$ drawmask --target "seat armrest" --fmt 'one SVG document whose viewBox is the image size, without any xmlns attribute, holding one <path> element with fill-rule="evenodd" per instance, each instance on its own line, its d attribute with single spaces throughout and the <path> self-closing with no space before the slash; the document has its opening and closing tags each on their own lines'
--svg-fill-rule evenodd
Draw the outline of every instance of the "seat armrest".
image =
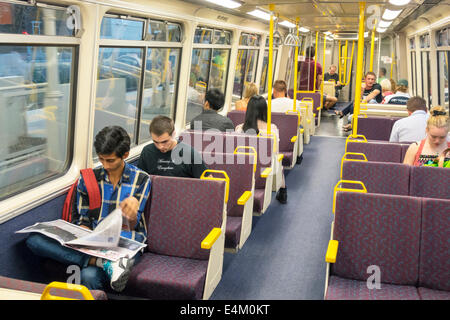
<svg viewBox="0 0 450 320">
<path fill-rule="evenodd" d="M 265 168 L 263 172 L 261 173 L 261 177 L 263 178 L 267 178 L 270 174 L 272 172 L 272 168 L 268 167 L 269 168 Z"/>
<path fill-rule="evenodd" d="M 295 143 L 297 141 L 298 137 L 299 136 L 293 136 L 290 141 L 293 143 Z"/>
<path fill-rule="evenodd" d="M 277 157 L 278 162 L 281 162 L 284 157 L 284 154 L 279 154 Z"/>
<path fill-rule="evenodd" d="M 252 192 L 250 191 L 245 191 L 238 200 L 238 202 L 237 200 L 238 205 L 245 205 L 247 201 L 251 198 Z"/>
<path fill-rule="evenodd" d="M 327 263 L 335 263 L 338 249 L 338 241 L 336 240 L 330 240 L 328 246 L 325 259 Z"/>
<path fill-rule="evenodd" d="M 204 249 L 211 249 L 214 243 L 219 237 L 221 233 L 221 229 L 219 228 L 213 228 L 209 234 L 205 237 L 201 243 L 201 248 Z"/>
</svg>

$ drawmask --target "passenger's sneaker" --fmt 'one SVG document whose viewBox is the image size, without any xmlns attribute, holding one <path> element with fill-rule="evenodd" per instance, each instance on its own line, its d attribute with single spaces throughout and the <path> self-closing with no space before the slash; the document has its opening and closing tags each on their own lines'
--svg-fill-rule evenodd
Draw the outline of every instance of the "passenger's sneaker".
<svg viewBox="0 0 450 320">
<path fill-rule="evenodd" d="M 276 195 L 276 199 L 282 204 L 286 204 L 287 202 L 287 189 L 285 188 L 280 188 Z"/>
<path fill-rule="evenodd" d="M 103 268 L 109 277 L 110 281 L 111 288 L 118 292 L 123 291 L 127 283 L 134 261 L 134 259 L 121 258 L 116 261 L 105 260 L 103 264 Z"/>
</svg>

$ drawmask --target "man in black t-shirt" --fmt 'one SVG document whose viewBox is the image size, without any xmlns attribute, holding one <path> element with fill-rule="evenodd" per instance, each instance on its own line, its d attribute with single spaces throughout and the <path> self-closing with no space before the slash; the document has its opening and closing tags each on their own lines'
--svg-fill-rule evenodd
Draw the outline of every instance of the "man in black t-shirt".
<svg viewBox="0 0 450 320">
<path fill-rule="evenodd" d="M 344 86 L 340 84 L 339 80 L 339 76 L 336 72 L 337 68 L 335 65 L 331 65 L 329 68 L 329 72 L 325 73 L 324 76 L 324 81 L 334 80 L 335 82 L 335 97 L 338 98 L 339 96 L 339 92 L 342 88 Z"/>
<path fill-rule="evenodd" d="M 151 175 L 153 175 L 199 178 L 207 168 L 200 155 L 197 151 L 186 144 L 178 141 L 174 137 L 175 128 L 173 120 L 165 116 L 157 116 L 152 121 L 150 127 L 150 133 L 152 137 L 153 143 L 143 148 L 138 163 L 138 167 Z"/>
<path fill-rule="evenodd" d="M 364 89 L 362 96 L 362 103 L 381 103 L 383 99 L 382 93 L 382 89 L 380 84 L 376 83 L 376 77 L 375 73 L 371 72 L 368 72 L 365 77 L 365 82 L 363 86 L 362 85 L 362 89 Z"/>
</svg>

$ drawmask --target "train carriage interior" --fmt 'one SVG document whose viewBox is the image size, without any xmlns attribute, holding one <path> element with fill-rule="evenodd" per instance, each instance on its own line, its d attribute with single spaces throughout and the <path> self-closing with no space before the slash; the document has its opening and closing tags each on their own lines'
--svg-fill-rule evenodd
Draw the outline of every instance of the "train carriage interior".
<svg viewBox="0 0 450 320">
<path fill-rule="evenodd" d="M 50 299 L 153 300 L 450 300 L 450 159 L 449 108 L 450 0 L 300 0 L 296 1 L 220 0 L 0 0 L 0 300 Z M 122 126 L 131 140 L 125 163 L 139 167 L 144 148 L 154 144 L 150 126 L 160 115 L 174 120 L 174 139 L 197 150 L 208 169 L 199 177 L 169 177 L 150 173 L 151 187 L 142 217 L 146 232 L 145 246 L 131 270 L 124 291 L 105 287 L 87 288 L 80 279 L 80 268 L 30 251 L 26 240 L 32 233 L 16 233 L 34 223 L 60 220 L 69 189 L 80 177 L 80 169 L 103 167 L 93 143 L 106 126 Z M 409 104 L 413 98 L 420 97 L 429 124 L 431 116 L 445 118 L 439 145 L 429 126 L 415 140 L 392 140 L 400 122 L 414 116 Z M 207 95 L 214 90 L 222 92 L 224 101 L 217 113 L 232 122 L 237 131 L 197 130 L 192 121 L 212 110 Z M 264 126 L 257 135 L 246 132 L 253 107 L 247 107 L 260 98 L 266 104 Z M 435 151 L 433 160 L 417 164 L 422 149 Z M 420 146 L 413 164 L 408 162 L 413 142 Z"/>
</svg>

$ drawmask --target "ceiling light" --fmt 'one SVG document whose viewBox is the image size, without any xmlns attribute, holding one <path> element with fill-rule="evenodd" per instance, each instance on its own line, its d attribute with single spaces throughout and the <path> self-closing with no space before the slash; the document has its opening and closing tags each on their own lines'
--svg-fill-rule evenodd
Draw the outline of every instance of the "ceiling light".
<svg viewBox="0 0 450 320">
<path fill-rule="evenodd" d="M 237 8 L 241 6 L 241 3 L 231 0 L 205 0 L 207 1 L 215 4 L 218 5 L 231 9 L 233 9 Z"/>
<path fill-rule="evenodd" d="M 375 30 L 379 33 L 383 33 L 388 29 L 386 28 L 381 28 L 379 27 Z"/>
<path fill-rule="evenodd" d="M 392 23 L 392 21 L 387 21 L 381 20 L 378 25 L 378 27 L 383 28 L 388 28 Z"/>
<path fill-rule="evenodd" d="M 286 21 L 284 21 L 278 24 L 289 28 L 295 28 L 296 26 L 296 25 L 290 22 L 285 20 Z"/>
<path fill-rule="evenodd" d="M 310 31 L 310 29 L 303 27 L 301 27 L 300 26 L 299 31 L 302 32 L 306 33 Z"/>
<path fill-rule="evenodd" d="M 369 34 L 369 32 L 367 31 L 365 32 L 364 33 L 364 38 L 367 38 Z"/>
<path fill-rule="evenodd" d="M 389 0 L 389 3 L 394 4 L 392 5 L 402 6 L 407 4 L 412 0 Z"/>
<path fill-rule="evenodd" d="M 329 31 L 325 31 L 327 32 L 324 32 L 324 34 L 329 36 L 333 34 Z"/>
<path fill-rule="evenodd" d="M 392 20 L 396 18 L 401 12 L 403 10 L 392 11 L 394 10 L 385 9 L 384 14 L 383 12 L 382 19 L 385 20 Z"/>
<path fill-rule="evenodd" d="M 270 20 L 270 13 L 263 11 L 259 9 L 255 9 L 255 10 L 248 12 L 247 13 L 258 18 L 260 18 L 266 20 Z M 276 17 L 273 18 L 276 19 Z"/>
</svg>

